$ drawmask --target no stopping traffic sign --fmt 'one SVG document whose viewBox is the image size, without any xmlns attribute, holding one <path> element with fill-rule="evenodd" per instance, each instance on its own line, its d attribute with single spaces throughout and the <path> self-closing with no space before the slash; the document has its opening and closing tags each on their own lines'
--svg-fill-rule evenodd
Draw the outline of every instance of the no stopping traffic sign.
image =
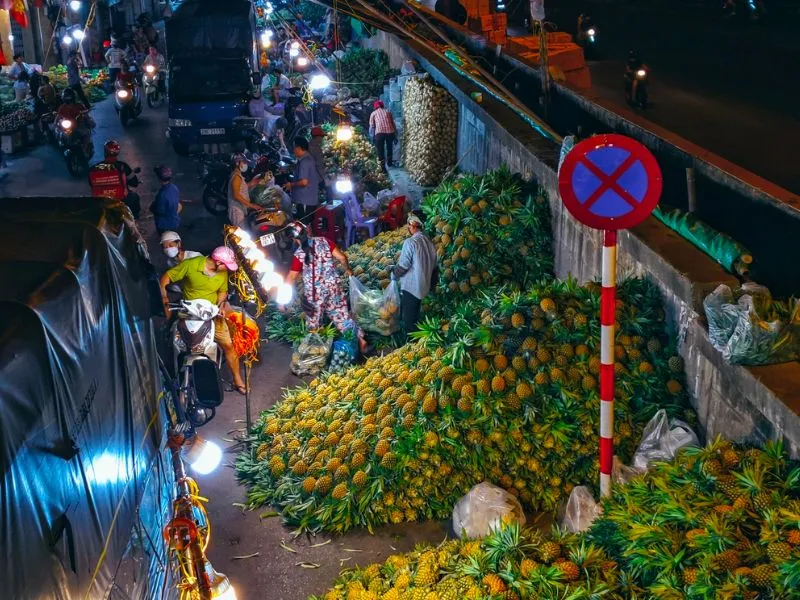
<svg viewBox="0 0 800 600">
<path fill-rule="evenodd" d="M 578 143 L 566 156 L 559 172 L 559 191 L 565 205 L 571 214 L 582 223 L 595 229 L 616 230 L 633 227 L 646 219 L 658 203 L 662 192 L 662 177 L 660 168 L 655 158 L 645 146 L 633 139 L 618 134 L 605 134 L 591 137 Z"/>
</svg>

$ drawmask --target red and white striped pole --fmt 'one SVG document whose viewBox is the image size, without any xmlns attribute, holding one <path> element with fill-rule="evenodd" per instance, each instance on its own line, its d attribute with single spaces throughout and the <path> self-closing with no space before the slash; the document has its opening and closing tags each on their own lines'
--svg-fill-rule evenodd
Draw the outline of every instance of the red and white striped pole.
<svg viewBox="0 0 800 600">
<path fill-rule="evenodd" d="M 617 232 L 613 230 L 605 230 L 604 235 L 602 259 L 601 322 L 600 411 L 600 443 L 599 452 L 601 497 L 608 497 L 611 492 L 611 480 L 614 450 L 613 438 L 614 434 L 615 348 L 616 268 Z"/>
</svg>

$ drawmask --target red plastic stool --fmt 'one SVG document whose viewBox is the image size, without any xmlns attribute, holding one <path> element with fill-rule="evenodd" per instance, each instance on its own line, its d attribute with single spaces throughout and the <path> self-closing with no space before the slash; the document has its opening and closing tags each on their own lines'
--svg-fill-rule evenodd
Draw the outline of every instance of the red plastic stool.
<svg viewBox="0 0 800 600">
<path fill-rule="evenodd" d="M 392 230 L 396 229 L 405 223 L 407 217 L 406 196 L 398 196 L 391 201 L 387 207 L 385 214 L 380 217 L 380 220 L 388 230 Z"/>
<path fill-rule="evenodd" d="M 315 211 L 312 223 L 312 230 L 314 235 L 318 237 L 323 237 L 340 247 L 344 241 L 344 206 L 341 201 L 337 200 L 330 203 L 322 205 Z"/>
</svg>

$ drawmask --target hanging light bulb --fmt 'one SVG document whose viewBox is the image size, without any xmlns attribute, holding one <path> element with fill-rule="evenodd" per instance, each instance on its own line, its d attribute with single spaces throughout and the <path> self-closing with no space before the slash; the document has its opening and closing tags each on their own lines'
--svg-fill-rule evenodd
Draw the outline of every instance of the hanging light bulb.
<svg viewBox="0 0 800 600">
<path fill-rule="evenodd" d="M 246 249 L 254 247 L 254 243 L 250 234 L 246 231 L 238 227 L 234 232 L 234 236 L 236 236 L 238 245 Z"/>
<path fill-rule="evenodd" d="M 344 142 L 350 141 L 353 136 L 353 130 L 349 124 L 341 124 L 337 129 L 336 133 L 336 137 L 337 141 Z"/>
<path fill-rule="evenodd" d="M 292 58 L 294 58 L 298 56 L 300 52 L 299 49 L 291 47 L 289 51 L 289 56 Z"/>
<path fill-rule="evenodd" d="M 257 272 L 263 274 L 274 272 L 275 268 L 273 262 L 263 257 L 259 257 L 252 261 L 253 269 Z"/>
<path fill-rule="evenodd" d="M 308 58 L 304 56 L 301 56 L 297 58 L 297 66 L 300 67 L 304 67 L 308 66 L 309 62 Z"/>
<path fill-rule="evenodd" d="M 330 78 L 324 74 L 316 74 L 311 77 L 309 82 L 309 86 L 311 90 L 321 90 L 325 89 L 330 86 L 331 82 Z"/>
<path fill-rule="evenodd" d="M 347 177 L 340 175 L 337 179 L 335 183 L 335 188 L 338 193 L 343 194 L 351 193 L 353 190 L 353 184 L 351 179 Z"/>
<path fill-rule="evenodd" d="M 73 32 L 72 36 L 74 39 L 80 42 L 81 41 L 85 38 L 85 34 L 83 30 L 79 29 L 77 29 Z"/>
<path fill-rule="evenodd" d="M 184 457 L 186 461 L 194 471 L 201 475 L 208 475 L 218 467 L 221 462 L 223 454 L 221 449 L 216 443 L 208 441 L 196 434 L 184 447 L 185 452 Z"/>
<path fill-rule="evenodd" d="M 80 0 L 72 0 L 69 2 L 69 6 L 72 11 L 78 11 L 81 9 L 82 3 Z"/>
<path fill-rule="evenodd" d="M 290 303 L 293 299 L 294 289 L 292 285 L 288 283 L 283 283 L 278 286 L 276 298 L 276 302 L 281 305 L 286 305 Z"/>
<path fill-rule="evenodd" d="M 291 49 L 299 49 L 300 47 L 300 43 L 297 41 L 293 41 L 290 46 Z"/>
<path fill-rule="evenodd" d="M 283 282 L 283 279 L 280 274 L 274 271 L 264 273 L 261 277 L 260 280 L 262 287 L 266 290 L 280 286 Z"/>
<path fill-rule="evenodd" d="M 73 42 L 73 38 L 68 35 L 64 35 L 62 39 L 62 43 L 67 46 L 72 44 Z"/>
<path fill-rule="evenodd" d="M 260 39 L 261 43 L 264 48 L 268 48 L 272 45 L 271 44 L 270 36 L 267 35 L 267 32 L 263 32 L 260 37 Z"/>
</svg>

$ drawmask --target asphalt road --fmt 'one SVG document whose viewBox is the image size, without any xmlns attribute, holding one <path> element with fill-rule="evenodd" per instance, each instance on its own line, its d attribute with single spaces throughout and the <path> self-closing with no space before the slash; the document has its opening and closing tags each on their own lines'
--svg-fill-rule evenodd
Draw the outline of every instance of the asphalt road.
<svg viewBox="0 0 800 600">
<path fill-rule="evenodd" d="M 357 531 L 344 536 L 293 537 L 291 529 L 284 526 L 278 518 L 262 518 L 273 511 L 267 507 L 253 512 L 241 510 L 247 491 L 237 482 L 231 465 L 238 450 L 234 441 L 245 429 L 245 404 L 243 396 L 227 392 L 224 401 L 213 421 L 201 430 L 203 436 L 220 444 L 225 452 L 224 465 L 211 475 L 198 478 L 201 494 L 210 499 L 207 508 L 214 529 L 208 556 L 217 571 L 227 574 L 236 589 L 239 600 L 305 600 L 312 594 L 322 594 L 332 584 L 342 567 L 382 562 L 392 553 L 410 551 L 420 542 L 439 543 L 445 536 L 445 527 L 439 523 L 417 523 L 378 528 L 373 536 L 365 531 Z M 159 186 L 152 171 L 156 165 L 172 165 L 182 198 L 192 202 L 185 207 L 180 232 L 187 248 L 207 253 L 222 242 L 222 219 L 209 215 L 199 202 L 201 188 L 192 159 L 176 157 L 164 135 L 166 127 L 166 109 L 153 111 L 146 108 L 142 118 L 123 131 L 110 100 L 95 106 L 93 114 L 98 126 L 94 138 L 99 161 L 103 142 L 112 136 L 122 144 L 122 159 L 142 169 L 142 217 L 137 223 L 149 244 L 152 259 L 158 270 L 165 265 L 148 208 Z M 70 178 L 57 150 L 47 144 L 19 157 L 10 157 L 7 177 L 0 181 L 0 195 L 20 197 L 20 202 L 36 202 L 36 196 L 80 196 L 88 194 L 88 182 Z M 289 372 L 290 347 L 271 343 L 263 346 L 261 361 L 251 371 L 251 413 L 254 420 L 281 397 L 283 389 L 303 383 Z M 300 562 L 318 564 L 318 568 L 300 568 Z M 292 553 L 280 547 L 283 540 L 297 552 Z M 326 545 L 312 547 L 328 540 Z"/>
<path fill-rule="evenodd" d="M 556 5 L 547 5 L 548 18 L 562 30 L 574 33 L 578 14 L 585 11 L 591 15 L 598 30 L 599 58 L 589 62 L 596 93 L 609 100 L 624 103 L 621 76 L 628 51 L 635 47 L 652 70 L 650 93 L 652 107 L 640 112 L 643 117 L 795 193 L 800 193 L 800 149 L 795 141 L 800 139 L 800 112 L 796 104 L 800 89 L 800 78 L 796 77 L 800 56 L 800 38 L 794 30 L 795 19 L 781 19 L 776 15 L 760 23 L 724 19 L 716 9 L 717 4 L 700 5 L 678 2 L 662 5 L 594 2 L 562 0 Z"/>
</svg>

